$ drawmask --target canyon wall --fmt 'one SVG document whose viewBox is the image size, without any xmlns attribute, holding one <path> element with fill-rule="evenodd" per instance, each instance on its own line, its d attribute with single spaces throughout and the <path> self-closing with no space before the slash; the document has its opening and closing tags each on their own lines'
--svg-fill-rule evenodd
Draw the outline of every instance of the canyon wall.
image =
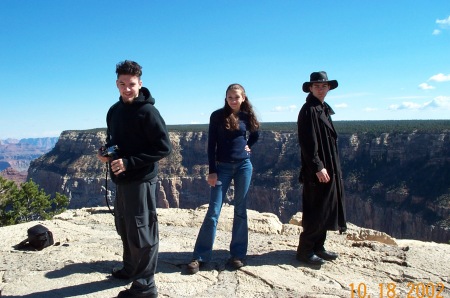
<svg viewBox="0 0 450 298">
<path fill-rule="evenodd" d="M 339 134 L 339 148 L 345 181 L 347 200 L 346 206 L 348 221 L 357 225 L 382 231 L 398 238 L 407 238 L 448 243 L 450 236 L 450 130 L 444 130 L 438 133 L 421 133 L 416 131 L 400 133 L 374 133 L 360 132 Z M 106 176 L 106 166 L 96 159 L 97 148 L 104 144 L 105 130 L 92 130 L 63 132 L 53 150 L 31 162 L 28 172 L 28 179 L 32 179 L 49 193 L 61 192 L 70 198 L 70 208 L 105 206 L 105 187 L 109 188 L 106 197 L 114 200 L 115 186 Z M 301 208 L 301 186 L 298 182 L 298 172 L 300 167 L 299 148 L 294 123 L 290 129 L 261 130 L 261 139 L 252 149 L 252 162 L 254 166 L 254 173 L 248 200 L 248 208 L 263 212 L 275 213 L 282 222 L 286 222 Z M 205 180 L 208 172 L 206 147 L 207 141 L 207 129 L 178 130 L 169 128 L 174 151 L 169 157 L 161 161 L 158 188 L 158 208 L 195 208 L 209 202 L 209 187 Z M 227 200 L 230 205 L 233 191 L 232 186 Z"/>
<path fill-rule="evenodd" d="M 8 168 L 12 168 L 18 172 L 27 171 L 30 161 L 38 157 L 52 149 L 55 145 L 58 139 L 55 137 L 50 137 L 46 138 L 29 138 L 18 140 L 14 139 L 0 140 L 0 172 Z"/>
<path fill-rule="evenodd" d="M 0 177 L 14 181 L 17 185 L 26 182 L 28 169 L 31 161 L 50 151 L 55 145 L 58 139 L 57 137 L 48 137 L 46 138 L 27 138 L 19 140 L 13 139 L 0 140 Z"/>
</svg>

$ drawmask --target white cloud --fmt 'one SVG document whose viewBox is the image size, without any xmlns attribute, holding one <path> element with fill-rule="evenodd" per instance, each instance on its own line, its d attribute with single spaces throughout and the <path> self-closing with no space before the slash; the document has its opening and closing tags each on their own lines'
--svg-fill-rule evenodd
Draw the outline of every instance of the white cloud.
<svg viewBox="0 0 450 298">
<path fill-rule="evenodd" d="M 364 111 L 369 112 L 374 112 L 378 110 L 379 109 L 375 108 L 368 107 L 364 109 Z"/>
<path fill-rule="evenodd" d="M 441 19 L 443 20 L 437 19 L 436 22 L 441 28 L 450 28 L 450 16 L 446 19 Z"/>
<path fill-rule="evenodd" d="M 272 111 L 276 112 L 280 112 L 284 111 L 284 108 L 286 108 L 281 106 L 277 106 L 273 108 Z"/>
<path fill-rule="evenodd" d="M 428 79 L 428 81 L 432 81 L 441 82 L 450 81 L 450 75 L 445 75 L 441 73 L 438 74 L 433 76 Z"/>
<path fill-rule="evenodd" d="M 415 110 L 436 109 L 441 109 L 450 110 L 450 96 L 438 96 L 432 100 L 421 104 L 420 103 L 406 102 L 399 104 L 390 105 L 388 109 L 391 110 Z"/>
<path fill-rule="evenodd" d="M 291 112 L 293 111 L 297 111 L 297 109 L 298 109 L 296 105 L 292 105 L 288 106 L 277 106 L 272 109 L 272 112 L 283 112 L 287 111 Z"/>
<path fill-rule="evenodd" d="M 344 103 L 340 103 L 342 104 L 335 104 L 334 107 L 339 108 L 347 108 L 348 106 L 348 104 Z"/>
<path fill-rule="evenodd" d="M 430 90 L 435 89 L 435 87 L 427 84 L 428 83 L 421 83 L 423 84 L 419 84 L 418 87 L 423 90 Z"/>
<path fill-rule="evenodd" d="M 441 32 L 442 31 L 438 29 L 434 29 L 436 30 L 433 30 L 432 35 L 439 35 Z"/>
<path fill-rule="evenodd" d="M 391 110 L 416 110 L 421 108 L 423 106 L 421 105 L 416 103 L 410 102 L 403 102 L 403 103 L 399 105 L 399 104 L 390 105 L 389 108 Z"/>
<path fill-rule="evenodd" d="M 438 96 L 431 101 L 424 104 L 424 108 L 430 108 L 449 109 L 450 111 L 450 96 Z"/>
</svg>

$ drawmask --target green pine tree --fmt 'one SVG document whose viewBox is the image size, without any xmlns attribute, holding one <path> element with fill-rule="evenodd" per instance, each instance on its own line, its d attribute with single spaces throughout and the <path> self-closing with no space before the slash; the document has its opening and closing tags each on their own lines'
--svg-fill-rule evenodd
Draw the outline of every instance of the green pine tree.
<svg viewBox="0 0 450 298">
<path fill-rule="evenodd" d="M 2 226 L 6 225 L 6 215 L 8 203 L 18 190 L 16 185 L 14 181 L 8 180 L 0 176 L 0 226 Z"/>
<path fill-rule="evenodd" d="M 0 177 L 0 204 L 1 208 L 0 219 L 1 226 L 10 225 L 37 220 L 45 220 L 50 219 L 55 215 L 65 211 L 68 205 L 69 201 L 67 197 L 57 192 L 54 198 L 47 194 L 43 189 L 39 189 L 39 185 L 31 180 L 21 184 L 18 189 L 13 182 L 11 183 Z"/>
</svg>

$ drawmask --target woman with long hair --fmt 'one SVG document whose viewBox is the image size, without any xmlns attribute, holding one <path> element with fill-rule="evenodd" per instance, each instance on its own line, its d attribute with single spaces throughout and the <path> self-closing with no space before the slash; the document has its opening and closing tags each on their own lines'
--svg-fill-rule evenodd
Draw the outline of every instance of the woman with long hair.
<svg viewBox="0 0 450 298">
<path fill-rule="evenodd" d="M 248 229 L 246 199 L 252 175 L 251 148 L 257 141 L 259 137 L 259 124 L 244 88 L 238 84 L 232 84 L 227 88 L 224 107 L 213 112 L 210 117 L 208 140 L 208 150 L 209 172 L 207 181 L 211 188 L 209 207 L 201 227 L 195 244 L 192 261 L 187 266 L 187 271 L 191 274 L 198 272 L 201 265 L 210 261 L 212 256 L 212 250 L 218 221 L 223 203 L 232 179 L 234 183 L 234 213 L 229 263 L 233 268 L 237 269 L 245 265 L 245 261 L 248 245 Z"/>
</svg>

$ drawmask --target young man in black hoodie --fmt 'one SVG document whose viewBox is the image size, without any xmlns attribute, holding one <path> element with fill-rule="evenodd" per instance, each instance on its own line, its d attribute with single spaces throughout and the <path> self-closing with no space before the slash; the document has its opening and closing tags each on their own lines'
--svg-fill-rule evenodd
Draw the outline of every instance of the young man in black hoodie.
<svg viewBox="0 0 450 298">
<path fill-rule="evenodd" d="M 115 268 L 112 272 L 113 277 L 121 279 L 131 279 L 132 283 L 130 288 L 119 293 L 118 297 L 157 297 L 157 289 L 155 283 L 154 276 L 156 269 L 159 244 L 159 237 L 156 207 L 156 188 L 158 164 L 157 162 L 171 153 L 171 144 L 165 123 L 159 112 L 154 106 L 155 101 L 147 88 L 143 87 L 141 79 L 142 68 L 137 62 L 125 60 L 116 65 L 117 80 L 116 84 L 120 93 L 119 101 L 112 105 L 107 114 L 107 134 L 106 145 L 99 150 L 98 158 L 103 162 L 109 162 L 111 176 L 117 187 L 114 212 L 116 229 L 122 240 L 123 246 L 123 267 L 119 269 Z M 116 148 L 113 150 L 105 150 L 108 148 Z"/>
</svg>

